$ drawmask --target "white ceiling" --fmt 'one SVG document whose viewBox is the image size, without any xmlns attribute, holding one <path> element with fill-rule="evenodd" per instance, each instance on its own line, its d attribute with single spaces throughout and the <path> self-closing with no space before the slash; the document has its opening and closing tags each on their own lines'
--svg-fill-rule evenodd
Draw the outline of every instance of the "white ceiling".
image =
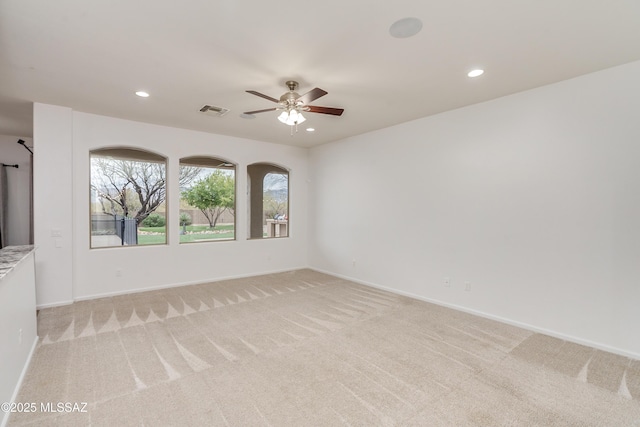
<svg viewBox="0 0 640 427">
<path fill-rule="evenodd" d="M 76 0 L 0 0 L 0 135 L 32 136 L 31 102 L 38 102 L 66 106 L 80 111 L 151 123 L 307 147 L 355 135 L 640 59 L 640 0 L 394 0 L 265 1 L 261 0 L 120 0 L 98 1 Z M 300 95 L 317 86 L 330 93 L 311 104 L 346 109 L 342 118 L 309 113 L 301 130 L 291 138 L 289 128 L 276 120 L 277 112 L 261 113 L 251 120 L 240 118 L 242 111 L 270 108 L 276 104 L 244 92 L 253 89 L 275 98 L 287 91 L 283 83 L 291 78 L 300 82 Z M 422 31 L 412 38 L 398 39 L 389 36 L 389 26 L 398 19 L 415 16 L 424 22 Z M 198 110 L 205 103 L 232 110 L 222 118 L 202 114 Z M 483 76 L 471 80 L 465 73 L 478 66 L 487 70 Z M 146 90 L 152 95 L 145 99 L 134 96 L 136 90 Z M 318 129 L 313 134 L 303 131 L 308 125 Z"/>
</svg>

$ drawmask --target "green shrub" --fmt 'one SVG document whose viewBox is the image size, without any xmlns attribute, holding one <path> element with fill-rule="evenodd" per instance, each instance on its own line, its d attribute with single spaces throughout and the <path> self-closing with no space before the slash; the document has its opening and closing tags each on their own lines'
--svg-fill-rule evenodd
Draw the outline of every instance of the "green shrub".
<svg viewBox="0 0 640 427">
<path fill-rule="evenodd" d="M 161 227 L 165 226 L 166 221 L 164 217 L 158 214 L 150 214 L 142 223 L 142 225 L 146 227 Z"/>
<path fill-rule="evenodd" d="M 179 221 L 180 219 L 180 226 L 187 226 L 192 224 L 192 219 L 190 215 L 186 213 L 181 213 L 180 216 Z"/>
</svg>

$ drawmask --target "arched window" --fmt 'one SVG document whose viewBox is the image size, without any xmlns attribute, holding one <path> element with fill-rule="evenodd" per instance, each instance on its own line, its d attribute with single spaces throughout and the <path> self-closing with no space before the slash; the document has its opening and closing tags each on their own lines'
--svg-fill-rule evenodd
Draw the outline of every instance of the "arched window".
<svg viewBox="0 0 640 427">
<path fill-rule="evenodd" d="M 227 240 L 235 240 L 235 210 L 236 190 L 235 177 L 236 165 L 223 159 L 210 157 L 189 157 L 180 160 L 180 189 L 181 193 L 180 204 L 180 243 Z"/>
<path fill-rule="evenodd" d="M 166 158 L 154 153 L 134 148 L 107 148 L 90 151 L 90 178 L 91 248 L 140 245 L 166 244 Z"/>
<path fill-rule="evenodd" d="M 253 239 L 264 238 L 289 237 L 289 171 L 281 167 L 265 163 L 257 163 L 248 166 L 249 190 L 249 231 L 249 238 Z"/>
</svg>

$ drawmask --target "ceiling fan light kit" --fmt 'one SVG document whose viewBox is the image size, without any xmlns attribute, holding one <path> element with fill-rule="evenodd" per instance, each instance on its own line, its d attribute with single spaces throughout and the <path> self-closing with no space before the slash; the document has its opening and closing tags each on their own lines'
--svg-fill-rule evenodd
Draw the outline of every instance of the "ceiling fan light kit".
<svg viewBox="0 0 640 427">
<path fill-rule="evenodd" d="M 344 110 L 339 108 L 314 106 L 307 104 L 327 94 L 323 89 L 315 88 L 303 95 L 299 95 L 296 91 L 298 86 L 298 82 L 290 80 L 285 83 L 289 90 L 279 98 L 279 100 L 252 90 L 247 90 L 246 92 L 266 99 L 278 104 L 277 107 L 267 109 L 251 111 L 242 114 L 249 115 L 271 111 L 281 111 L 278 120 L 287 125 L 291 126 L 291 132 L 292 136 L 294 125 L 297 133 L 297 125 L 305 121 L 306 119 L 301 112 L 309 112 L 341 116 Z"/>
<path fill-rule="evenodd" d="M 287 111 L 283 111 L 278 117 L 279 121 L 290 126 L 296 125 L 302 123 L 307 119 L 301 113 L 294 109 Z"/>
</svg>

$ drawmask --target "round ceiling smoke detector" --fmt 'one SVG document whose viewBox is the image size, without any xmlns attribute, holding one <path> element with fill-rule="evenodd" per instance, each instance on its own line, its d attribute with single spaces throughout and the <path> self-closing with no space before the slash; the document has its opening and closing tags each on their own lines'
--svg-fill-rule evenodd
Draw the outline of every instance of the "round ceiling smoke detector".
<svg viewBox="0 0 640 427">
<path fill-rule="evenodd" d="M 399 20 L 395 22 L 390 26 L 389 31 L 390 35 L 396 38 L 406 38 L 411 37 L 417 34 L 421 31 L 423 25 L 421 21 L 417 18 L 413 17 L 408 17 Z"/>
</svg>

